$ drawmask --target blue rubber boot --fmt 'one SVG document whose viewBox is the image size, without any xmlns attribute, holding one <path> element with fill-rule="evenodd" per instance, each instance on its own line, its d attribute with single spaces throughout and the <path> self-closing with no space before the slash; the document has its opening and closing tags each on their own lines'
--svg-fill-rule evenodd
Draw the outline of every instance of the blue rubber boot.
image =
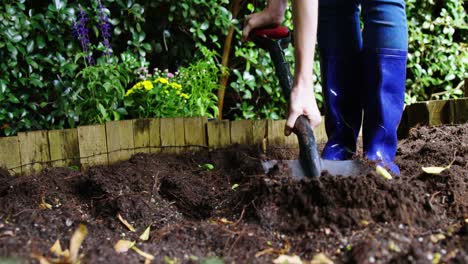
<svg viewBox="0 0 468 264">
<path fill-rule="evenodd" d="M 328 138 L 328 141 L 322 153 L 322 158 L 330 160 L 345 160 L 350 159 L 355 155 L 356 147 L 356 142 L 362 122 L 362 108 L 360 98 L 360 91 L 362 84 L 361 76 L 362 62 L 361 55 L 357 52 L 352 55 L 339 55 L 321 54 L 321 63 L 323 92 L 325 103 L 325 125 Z"/>
<path fill-rule="evenodd" d="M 394 162 L 397 146 L 397 130 L 402 114 L 404 107 L 406 72 L 407 50 L 387 49 L 382 48 L 380 49 L 365 49 L 363 54 L 364 76 L 364 85 L 363 98 L 362 102 L 364 111 L 363 128 L 363 146 L 365 156 L 370 160 L 376 161 L 381 165 L 385 167 L 395 174 L 400 175 L 400 169 Z"/>
</svg>

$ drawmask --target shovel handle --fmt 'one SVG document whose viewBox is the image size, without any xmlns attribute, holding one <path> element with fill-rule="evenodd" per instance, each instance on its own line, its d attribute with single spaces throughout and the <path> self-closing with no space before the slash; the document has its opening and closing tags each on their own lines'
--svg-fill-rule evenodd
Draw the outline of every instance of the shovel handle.
<svg viewBox="0 0 468 264">
<path fill-rule="evenodd" d="M 312 129 L 306 116 L 300 115 L 296 121 L 293 130 L 297 137 L 299 142 L 299 149 L 300 151 L 299 160 L 306 174 L 311 177 L 319 177 L 321 173 L 321 161 L 317 146 L 315 137 Z"/>
<path fill-rule="evenodd" d="M 288 46 L 292 39 L 290 31 L 286 28 L 282 27 L 281 28 L 265 29 L 255 31 L 251 33 L 250 38 L 257 46 L 268 51 L 275 67 L 276 73 L 284 96 L 289 100 L 290 95 L 293 82 L 288 62 L 287 63 L 283 49 Z M 293 131 L 297 136 L 299 143 L 300 155 L 299 160 L 303 169 L 307 176 L 312 177 L 319 177 L 321 172 L 321 161 L 313 131 L 310 126 L 308 119 L 304 116 L 300 116 L 296 121 Z"/>
</svg>

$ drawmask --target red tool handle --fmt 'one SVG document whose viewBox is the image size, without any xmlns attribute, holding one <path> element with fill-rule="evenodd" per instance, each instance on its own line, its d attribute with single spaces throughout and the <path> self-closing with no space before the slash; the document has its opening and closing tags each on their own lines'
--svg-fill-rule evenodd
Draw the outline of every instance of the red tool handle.
<svg viewBox="0 0 468 264">
<path fill-rule="evenodd" d="M 263 37 L 271 39 L 282 39 L 288 37 L 290 34 L 288 27 L 282 26 L 278 26 L 280 27 L 273 28 L 269 28 L 257 29 L 253 30 L 252 34 L 257 35 L 255 36 Z"/>
</svg>

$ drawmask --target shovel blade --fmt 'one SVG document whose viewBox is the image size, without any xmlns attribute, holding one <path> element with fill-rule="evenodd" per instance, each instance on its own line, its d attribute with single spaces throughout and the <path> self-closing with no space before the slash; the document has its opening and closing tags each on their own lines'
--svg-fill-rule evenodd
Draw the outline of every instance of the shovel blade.
<svg viewBox="0 0 468 264">
<path fill-rule="evenodd" d="M 330 175 L 335 176 L 347 177 L 352 176 L 364 175 L 370 172 L 371 168 L 370 168 L 362 162 L 358 160 L 346 160 L 342 161 L 326 160 L 320 159 L 321 167 L 321 171 L 327 171 Z M 299 160 L 271 160 L 267 161 L 263 161 L 262 166 L 265 172 L 268 173 L 277 168 L 282 171 L 285 171 L 289 175 L 297 179 L 303 179 L 306 177 L 311 177 L 305 171 L 302 166 Z"/>
<path fill-rule="evenodd" d="M 325 160 L 321 160 L 322 167 L 322 171 L 326 171 L 330 174 L 334 176 L 354 176 L 365 175 L 371 171 L 371 169 L 369 166 L 358 160 L 345 160 L 341 161 L 329 160 Z"/>
</svg>

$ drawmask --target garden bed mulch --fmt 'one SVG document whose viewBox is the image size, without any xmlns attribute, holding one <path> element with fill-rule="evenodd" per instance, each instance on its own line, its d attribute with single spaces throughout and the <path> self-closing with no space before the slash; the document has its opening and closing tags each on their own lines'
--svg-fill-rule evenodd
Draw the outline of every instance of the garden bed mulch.
<svg viewBox="0 0 468 264">
<path fill-rule="evenodd" d="M 6 258 L 34 263 L 33 255 L 55 257 L 49 250 L 58 238 L 66 248 L 73 231 L 82 223 L 90 230 L 79 252 L 83 254 L 82 263 L 143 263 L 144 259 L 133 250 L 119 254 L 114 251 L 114 244 L 121 239 L 136 241 L 138 248 L 155 256 L 153 263 L 199 263 L 217 257 L 228 263 L 270 263 L 281 254 L 300 256 L 304 260 L 312 260 L 319 252 L 336 262 L 363 263 L 409 262 L 422 263 L 468 263 L 468 124 L 431 128 L 423 127 L 412 130 L 408 138 L 400 142 L 396 161 L 402 169 L 402 177 L 387 181 L 375 173 L 346 178 L 334 178 L 325 174 L 319 179 L 300 181 L 293 180 L 279 170 L 267 176 L 263 173 L 259 162 L 266 157 L 255 148 L 238 146 L 220 150 L 176 155 L 162 154 L 136 154 L 128 161 L 108 167 L 94 167 L 82 173 L 65 168 L 48 169 L 34 176 L 12 177 L 5 172 L 0 172 L 0 262 Z M 267 151 L 267 158 L 293 158 L 294 151 L 273 148 Z M 437 176 L 421 172 L 421 166 L 446 166 L 451 163 L 451 167 Z M 117 217 L 118 213 L 135 228 L 137 232 L 131 232 Z M 151 225 L 149 240 L 143 242 L 138 236 Z M 213 164 L 214 170 L 208 170 L 201 164 Z"/>
</svg>

